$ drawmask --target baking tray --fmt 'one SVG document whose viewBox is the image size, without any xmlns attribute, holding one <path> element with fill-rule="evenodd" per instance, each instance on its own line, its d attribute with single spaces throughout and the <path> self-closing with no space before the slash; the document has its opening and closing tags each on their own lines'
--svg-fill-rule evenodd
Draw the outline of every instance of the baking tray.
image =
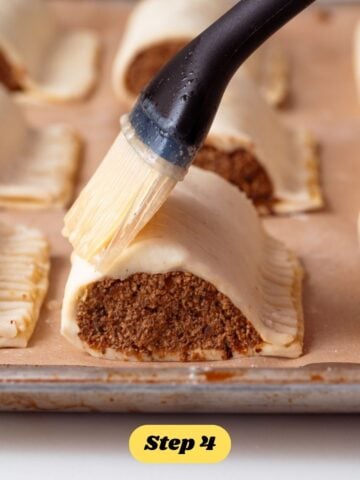
<svg viewBox="0 0 360 480">
<path fill-rule="evenodd" d="M 360 204 L 360 108 L 357 101 L 352 65 L 353 30 L 360 15 L 360 6 L 331 7 L 329 16 L 315 8 L 293 21 L 279 33 L 278 39 L 287 51 L 291 66 L 291 97 L 282 114 L 288 123 L 305 125 L 313 130 L 321 144 L 322 176 L 327 207 L 320 213 L 296 215 L 290 218 L 271 218 L 265 220 L 266 228 L 299 254 L 307 273 L 304 288 L 305 333 L 305 350 L 303 358 L 292 360 L 254 358 L 197 364 L 151 364 L 112 362 L 93 358 L 76 350 L 59 335 L 60 307 L 64 286 L 68 274 L 70 247 L 60 234 L 63 211 L 21 212 L 0 211 L 0 220 L 23 223 L 41 228 L 48 236 L 52 248 L 50 290 L 34 335 L 27 349 L 0 349 L 0 410 L 106 411 L 131 412 L 360 412 L 360 264 L 356 225 Z M 103 55 L 99 88 L 89 101 L 69 106 L 25 106 L 26 115 L 33 125 L 46 125 L 50 122 L 61 121 L 71 123 L 85 139 L 83 160 L 77 181 L 78 191 L 94 170 L 118 132 L 122 109 L 113 96 L 110 81 L 111 66 L 130 8 L 128 2 L 52 0 L 51 5 L 65 24 L 72 26 L 85 26 L 99 30 L 103 40 Z"/>
</svg>

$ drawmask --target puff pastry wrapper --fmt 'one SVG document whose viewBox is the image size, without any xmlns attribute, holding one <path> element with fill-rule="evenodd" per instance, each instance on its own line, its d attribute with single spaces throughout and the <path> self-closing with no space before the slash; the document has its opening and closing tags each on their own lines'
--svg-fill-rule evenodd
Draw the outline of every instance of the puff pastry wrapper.
<svg viewBox="0 0 360 480">
<path fill-rule="evenodd" d="M 250 352 L 254 354 L 290 357 L 298 357 L 302 352 L 303 324 L 301 293 L 302 269 L 296 257 L 279 242 L 271 237 L 264 231 L 254 207 L 244 195 L 217 175 L 192 167 L 184 181 L 179 183 L 165 204 L 118 260 L 117 264 L 107 277 L 123 280 L 138 272 L 153 274 L 172 272 L 189 272 L 215 286 L 217 290 L 227 296 L 259 333 L 263 341 L 260 352 Z M 113 359 L 134 359 L 110 348 L 103 352 L 92 349 L 79 338 L 79 328 L 77 322 L 77 304 L 85 288 L 93 283 L 105 279 L 92 265 L 73 255 L 71 272 L 66 287 L 63 305 L 61 328 L 62 334 L 77 347 L 93 355 Z M 215 351 L 201 352 L 204 360 L 218 359 Z M 177 355 L 164 353 L 163 360 L 178 360 Z"/>
<path fill-rule="evenodd" d="M 240 71 L 231 81 L 225 93 L 205 144 L 229 153 L 242 149 L 250 153 L 261 165 L 267 173 L 273 186 L 274 203 L 272 208 L 275 213 L 289 213 L 317 209 L 323 205 L 323 199 L 319 179 L 318 150 L 317 142 L 309 131 L 301 127 L 291 128 L 284 124 L 278 113 L 269 106 L 259 93 L 253 81 Z"/>
<path fill-rule="evenodd" d="M 130 106 L 137 96 L 129 90 L 126 80 L 129 68 L 139 55 L 156 45 L 165 45 L 170 42 L 183 42 L 187 43 L 204 30 L 212 23 L 234 6 L 236 0 L 143 0 L 134 10 L 128 22 L 127 28 L 119 48 L 113 67 L 113 86 L 118 98 Z M 269 102 L 274 105 L 282 103 L 287 95 L 288 81 L 287 62 L 281 49 L 271 39 L 262 47 L 246 62 L 242 68 L 256 83 Z"/>
<path fill-rule="evenodd" d="M 49 252 L 47 241 L 39 231 L 22 226 L 12 226 L 0 223 L 0 348 L 9 347 L 26 347 L 38 320 L 40 309 L 48 288 Z"/>
<path fill-rule="evenodd" d="M 78 163 L 81 144 L 80 140 L 72 129 L 63 125 L 53 125 L 45 128 L 35 129 L 29 127 L 19 106 L 15 103 L 10 95 L 0 86 L 0 143 L 1 147 L 0 156 L 0 206 L 16 208 L 42 208 L 55 206 L 60 207 L 65 206 L 71 198 L 73 191 L 74 176 Z"/>
<path fill-rule="evenodd" d="M 61 102 L 79 99 L 87 95 L 93 88 L 98 75 L 97 64 L 100 43 L 96 34 L 86 30 L 65 30 L 59 25 L 48 4 L 43 0 L 0 0 L 0 54 L 9 66 L 14 81 L 20 90 L 24 91 L 25 97 L 50 102 Z"/>
</svg>

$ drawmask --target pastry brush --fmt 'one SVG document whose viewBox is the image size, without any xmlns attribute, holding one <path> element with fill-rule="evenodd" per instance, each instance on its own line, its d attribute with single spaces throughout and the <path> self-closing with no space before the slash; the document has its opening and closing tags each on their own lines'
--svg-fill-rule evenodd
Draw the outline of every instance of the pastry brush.
<svg viewBox="0 0 360 480">
<path fill-rule="evenodd" d="M 76 253 L 105 273 L 110 271 L 117 258 L 162 205 L 178 181 L 182 180 L 207 135 L 227 85 L 238 68 L 260 45 L 287 22 L 315 0 L 241 0 L 228 12 L 192 41 L 169 62 L 152 80 L 140 95 L 131 113 L 122 118 L 122 130 L 97 170 L 65 217 L 64 235 L 68 237 Z"/>
</svg>

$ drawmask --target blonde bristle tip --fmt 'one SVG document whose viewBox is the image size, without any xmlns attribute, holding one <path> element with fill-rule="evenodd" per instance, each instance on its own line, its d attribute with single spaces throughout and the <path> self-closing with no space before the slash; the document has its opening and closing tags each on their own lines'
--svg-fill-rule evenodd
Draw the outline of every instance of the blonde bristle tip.
<svg viewBox="0 0 360 480">
<path fill-rule="evenodd" d="M 176 181 L 160 173 L 141 159 L 121 133 L 117 138 L 99 167 L 65 217 L 65 226 L 62 232 L 69 240 L 77 254 L 84 259 L 95 264 L 100 268 L 110 268 L 116 258 L 160 207 L 176 183 Z"/>
</svg>

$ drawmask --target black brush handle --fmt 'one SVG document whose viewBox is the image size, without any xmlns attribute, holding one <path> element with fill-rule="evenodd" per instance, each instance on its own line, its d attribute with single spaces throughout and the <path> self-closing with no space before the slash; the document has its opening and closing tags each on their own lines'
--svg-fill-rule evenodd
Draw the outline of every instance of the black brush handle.
<svg viewBox="0 0 360 480">
<path fill-rule="evenodd" d="M 286 23 L 315 0 L 241 0 L 234 7 L 191 42 L 171 60 L 149 84 L 142 93 L 130 117 L 131 122 L 140 138 L 158 154 L 172 163 L 183 166 L 190 162 L 205 139 L 212 123 L 227 85 L 238 68 L 257 48 Z"/>
</svg>

